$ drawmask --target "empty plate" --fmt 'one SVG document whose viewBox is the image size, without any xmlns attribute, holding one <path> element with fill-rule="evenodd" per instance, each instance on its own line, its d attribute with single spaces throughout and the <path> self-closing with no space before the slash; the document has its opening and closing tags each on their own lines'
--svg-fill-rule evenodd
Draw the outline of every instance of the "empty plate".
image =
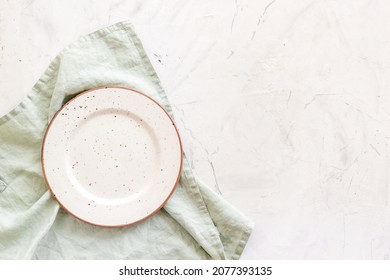
<svg viewBox="0 0 390 280">
<path fill-rule="evenodd" d="M 42 147 L 42 165 L 45 179 L 53 195 L 64 209 L 79 219 L 91 224 L 109 227 L 125 226 L 141 221 L 155 213 L 163 206 L 173 192 L 179 180 L 182 166 L 182 146 L 177 129 L 166 111 L 156 101 L 144 94 L 132 89 L 113 87 L 105 87 L 91 90 L 80 94 L 71 100 L 58 111 L 47 128 Z"/>
</svg>

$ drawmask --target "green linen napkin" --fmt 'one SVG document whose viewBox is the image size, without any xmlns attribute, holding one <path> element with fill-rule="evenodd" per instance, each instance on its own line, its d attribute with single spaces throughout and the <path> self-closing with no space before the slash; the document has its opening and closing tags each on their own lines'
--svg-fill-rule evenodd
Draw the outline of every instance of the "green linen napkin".
<svg viewBox="0 0 390 280">
<path fill-rule="evenodd" d="M 89 89 L 107 85 L 129 87 L 146 93 L 163 105 L 173 118 L 171 109 L 165 93 L 155 72 L 131 24 L 127 22 L 121 22 L 100 30 L 81 38 L 66 48 L 56 57 L 25 99 L 12 111 L 0 120 L 0 258 L 5 259 L 238 259 L 240 256 L 252 230 L 252 222 L 229 204 L 220 196 L 195 178 L 186 159 L 184 158 L 182 175 L 178 186 L 166 205 L 154 215 L 142 222 L 132 226 L 117 228 L 104 228 L 90 225 L 78 220 L 63 210 L 51 195 L 43 179 L 40 161 L 40 153 L 43 136 L 49 122 L 57 110 L 67 101 L 79 93 Z"/>
</svg>

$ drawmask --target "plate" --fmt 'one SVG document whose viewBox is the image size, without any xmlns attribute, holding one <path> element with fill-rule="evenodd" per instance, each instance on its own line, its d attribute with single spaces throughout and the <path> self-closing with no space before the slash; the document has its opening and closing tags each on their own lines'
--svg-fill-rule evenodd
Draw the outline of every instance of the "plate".
<svg viewBox="0 0 390 280">
<path fill-rule="evenodd" d="M 155 100 L 140 92 L 129 88 L 105 87 L 87 91 L 78 95 L 63 106 L 56 114 L 47 128 L 42 145 L 42 167 L 46 182 L 53 195 L 63 208 L 79 219 L 91 224 L 108 227 L 116 227 L 129 225 L 142 221 L 158 211 L 166 202 L 174 191 L 180 176 L 182 165 L 182 147 L 179 134 L 170 116 Z"/>
</svg>

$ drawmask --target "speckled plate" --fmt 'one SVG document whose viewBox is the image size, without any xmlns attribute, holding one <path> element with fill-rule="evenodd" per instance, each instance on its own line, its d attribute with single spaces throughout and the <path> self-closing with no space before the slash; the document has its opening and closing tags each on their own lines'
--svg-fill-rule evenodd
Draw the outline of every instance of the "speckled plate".
<svg viewBox="0 0 390 280">
<path fill-rule="evenodd" d="M 180 177 L 182 162 L 182 148 L 179 135 L 173 122 L 166 111 L 155 101 L 146 95 L 135 90 L 116 87 L 104 87 L 85 92 L 72 99 L 59 110 L 48 126 L 42 146 L 42 165 L 45 179 L 53 195 L 64 209 L 79 219 L 91 224 L 108 227 L 116 227 L 128 225 L 141 221 L 155 213 L 163 206 L 173 192 Z"/>
</svg>

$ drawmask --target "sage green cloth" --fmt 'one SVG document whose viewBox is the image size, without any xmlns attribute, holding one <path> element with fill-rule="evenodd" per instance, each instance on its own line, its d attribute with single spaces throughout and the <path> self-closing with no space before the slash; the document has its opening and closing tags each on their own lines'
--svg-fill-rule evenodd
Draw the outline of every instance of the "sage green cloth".
<svg viewBox="0 0 390 280">
<path fill-rule="evenodd" d="M 154 70 L 131 24 L 127 22 L 120 22 L 81 38 L 61 52 L 53 61 L 43 75 L 20 105 L 8 114 L 0 119 L 0 258 L 5 259 L 239 259 L 252 229 L 252 222 L 229 204 L 219 195 L 196 179 L 193 174 L 186 159 L 184 159 L 183 170 L 179 185 L 163 209 L 144 221 L 135 225 L 119 228 L 105 228 L 89 225 L 73 217 L 63 210 L 51 195 L 43 179 L 40 158 L 41 145 L 44 133 L 49 122 L 57 110 L 67 101 L 79 93 L 89 89 L 108 85 L 130 87 L 148 94 L 158 101 L 172 114 L 166 95 Z"/>
</svg>

